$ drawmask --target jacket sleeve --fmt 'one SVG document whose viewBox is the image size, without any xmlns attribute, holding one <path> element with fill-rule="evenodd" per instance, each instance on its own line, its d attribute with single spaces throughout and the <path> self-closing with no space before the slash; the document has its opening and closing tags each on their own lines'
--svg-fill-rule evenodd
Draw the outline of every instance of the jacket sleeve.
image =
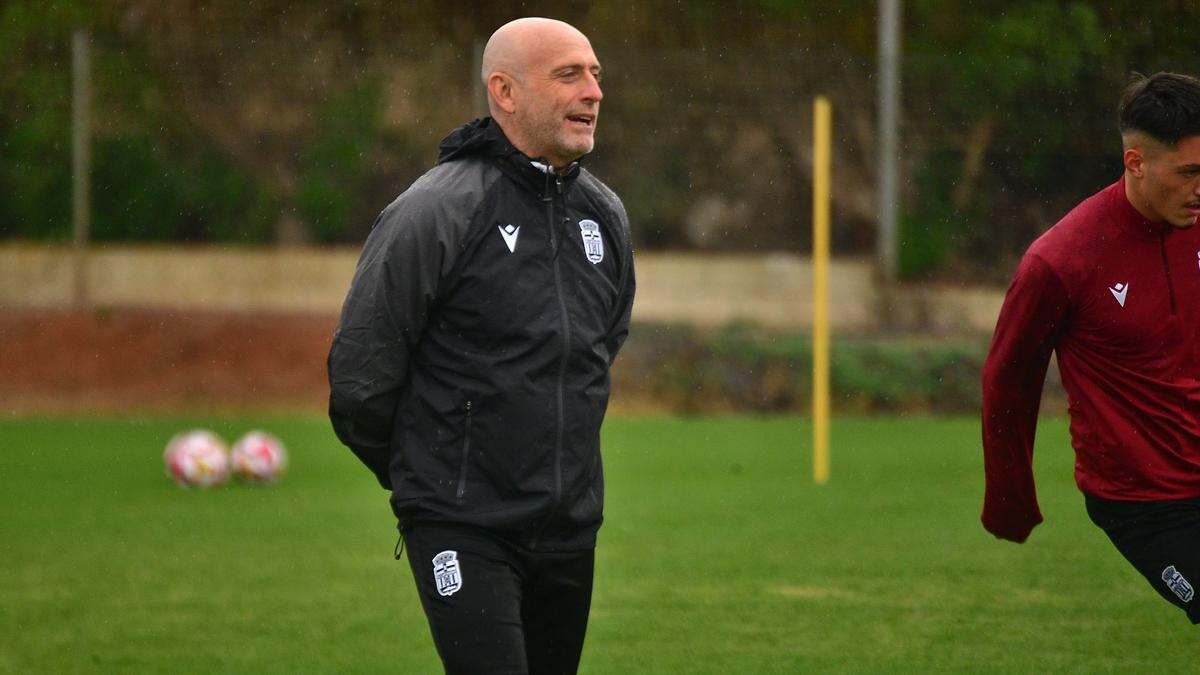
<svg viewBox="0 0 1200 675">
<path fill-rule="evenodd" d="M 606 345 L 609 356 L 609 365 L 611 366 L 628 335 L 636 287 L 633 258 L 630 250 L 630 256 L 628 276 L 625 282 L 624 287 L 619 299 L 619 303 L 613 324 L 609 331 L 606 341 Z"/>
<path fill-rule="evenodd" d="M 623 220 L 626 247 L 624 252 L 618 300 L 612 321 L 606 339 L 606 346 L 609 357 L 609 365 L 611 366 L 628 335 L 636 288 L 636 279 L 633 248 L 629 238 L 629 228 L 627 222 Z"/>
<path fill-rule="evenodd" d="M 1004 301 L 982 373 L 982 433 L 986 487 L 981 520 L 985 528 L 997 537 L 1020 543 L 1025 541 L 1034 527 L 1043 520 L 1037 500 L 1032 467 L 1034 440 L 1042 390 L 1050 356 L 1069 318 L 1070 302 L 1065 288 L 1060 279 L 1044 261 L 1035 255 L 1027 254 L 1018 268 Z"/>
<path fill-rule="evenodd" d="M 329 415 L 336 434 L 376 476 L 383 488 L 391 489 L 389 466 L 392 454 L 391 440 L 395 410 L 407 381 L 412 349 L 424 330 L 437 291 L 445 249 L 434 209 L 422 208 L 419 196 L 403 195 L 379 216 L 365 243 L 332 342 L 327 364 L 330 387 Z"/>
</svg>

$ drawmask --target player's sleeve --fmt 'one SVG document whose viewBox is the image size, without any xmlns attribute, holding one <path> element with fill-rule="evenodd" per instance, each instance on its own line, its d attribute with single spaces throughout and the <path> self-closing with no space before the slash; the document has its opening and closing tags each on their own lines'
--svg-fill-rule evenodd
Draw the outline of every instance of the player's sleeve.
<svg viewBox="0 0 1200 675">
<path fill-rule="evenodd" d="M 1034 527 L 1043 520 L 1038 504 L 1032 468 L 1032 460 L 1037 420 L 1043 386 L 1050 356 L 1069 318 L 1070 300 L 1062 281 L 1040 257 L 1026 253 L 1006 294 L 982 373 L 982 433 L 986 487 L 981 521 L 985 528 L 997 537 L 1023 543 Z"/>
<path fill-rule="evenodd" d="M 421 199 L 401 197 L 380 214 L 363 248 L 332 342 L 327 364 L 330 387 L 329 415 L 336 435 L 374 473 L 382 486 L 391 489 L 389 470 L 394 415 L 408 376 L 411 352 L 425 328 L 437 291 L 445 246 L 439 239 L 435 213 L 419 206 Z"/>
</svg>

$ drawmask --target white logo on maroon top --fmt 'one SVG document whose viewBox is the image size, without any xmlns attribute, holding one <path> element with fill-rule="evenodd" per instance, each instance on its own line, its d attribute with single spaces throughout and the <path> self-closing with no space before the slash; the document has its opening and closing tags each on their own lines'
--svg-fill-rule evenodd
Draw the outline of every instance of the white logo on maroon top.
<svg viewBox="0 0 1200 675">
<path fill-rule="evenodd" d="M 1108 288 L 1121 307 L 1124 307 L 1129 286 L 1128 284 L 1118 283 L 1112 287 Z"/>
</svg>

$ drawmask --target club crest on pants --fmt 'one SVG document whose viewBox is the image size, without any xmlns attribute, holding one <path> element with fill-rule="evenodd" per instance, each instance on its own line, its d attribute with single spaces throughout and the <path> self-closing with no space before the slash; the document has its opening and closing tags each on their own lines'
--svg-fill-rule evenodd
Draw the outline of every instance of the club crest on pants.
<svg viewBox="0 0 1200 675">
<path fill-rule="evenodd" d="M 463 581 L 456 551 L 448 550 L 439 553 L 432 559 L 435 584 L 439 595 L 446 597 L 450 596 L 461 589 Z"/>
<path fill-rule="evenodd" d="M 1174 593 L 1178 597 L 1185 603 L 1190 601 L 1194 595 L 1194 590 L 1192 586 L 1180 572 L 1172 565 L 1165 568 L 1161 575 L 1162 579 Z"/>
</svg>

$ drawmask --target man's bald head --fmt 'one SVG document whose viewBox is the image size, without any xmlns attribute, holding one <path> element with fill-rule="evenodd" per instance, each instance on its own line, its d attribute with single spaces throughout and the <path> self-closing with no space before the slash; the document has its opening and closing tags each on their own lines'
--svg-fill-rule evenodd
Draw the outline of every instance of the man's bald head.
<svg viewBox="0 0 1200 675">
<path fill-rule="evenodd" d="M 491 73 L 503 72 L 520 79 L 533 62 L 537 61 L 547 42 L 575 39 L 588 43 L 586 36 L 569 24 L 557 20 L 538 17 L 526 17 L 511 21 L 495 31 L 486 44 L 482 57 L 481 80 L 486 87 Z"/>
<path fill-rule="evenodd" d="M 570 24 L 551 19 L 530 17 L 515 20 L 500 27 L 490 38 L 483 52 L 481 76 L 487 90 L 490 114 L 516 148 L 531 157 L 547 160 L 557 168 L 562 168 L 590 151 L 602 93 L 599 86 L 600 66 L 586 36 Z"/>
</svg>

